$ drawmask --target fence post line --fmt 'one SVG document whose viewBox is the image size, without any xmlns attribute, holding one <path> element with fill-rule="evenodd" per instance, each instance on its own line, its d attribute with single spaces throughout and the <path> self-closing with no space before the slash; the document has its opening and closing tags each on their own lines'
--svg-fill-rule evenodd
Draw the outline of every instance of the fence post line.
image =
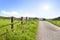
<svg viewBox="0 0 60 40">
<path fill-rule="evenodd" d="M 28 19 L 26 16 L 26 24 Z"/>
<path fill-rule="evenodd" d="M 13 22 L 13 15 L 11 18 L 11 27 L 12 33 L 14 31 L 13 28 L 14 27 Z"/>
<path fill-rule="evenodd" d="M 21 19 L 21 30 L 23 27 L 23 17 L 21 17 L 20 21 Z"/>
<path fill-rule="evenodd" d="M 21 17 L 21 25 L 23 25 L 23 17 Z"/>
</svg>

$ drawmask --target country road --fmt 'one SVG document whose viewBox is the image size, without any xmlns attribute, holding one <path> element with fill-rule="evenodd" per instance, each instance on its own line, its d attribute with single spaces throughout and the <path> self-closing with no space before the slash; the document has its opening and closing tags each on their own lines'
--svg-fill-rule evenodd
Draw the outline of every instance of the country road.
<svg viewBox="0 0 60 40">
<path fill-rule="evenodd" d="M 40 21 L 39 24 L 37 35 L 36 40 L 60 40 L 60 28 L 58 27 L 57 26 L 45 21 Z"/>
</svg>

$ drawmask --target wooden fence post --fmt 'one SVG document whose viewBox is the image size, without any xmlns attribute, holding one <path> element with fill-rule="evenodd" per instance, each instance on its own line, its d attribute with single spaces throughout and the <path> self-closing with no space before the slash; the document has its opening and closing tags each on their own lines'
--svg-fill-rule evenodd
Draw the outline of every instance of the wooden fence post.
<svg viewBox="0 0 60 40">
<path fill-rule="evenodd" d="M 21 17 L 21 25 L 22 33 L 24 33 L 24 28 L 23 17 Z"/>
<path fill-rule="evenodd" d="M 29 18 L 29 22 L 31 20 L 30 16 Z"/>
<path fill-rule="evenodd" d="M 11 18 L 11 25 L 12 33 L 14 31 L 13 28 L 14 27 L 13 22 L 13 15 Z"/>
<path fill-rule="evenodd" d="M 26 16 L 26 24 L 28 19 Z"/>
<path fill-rule="evenodd" d="M 23 17 L 21 17 L 21 25 L 23 25 Z"/>
</svg>

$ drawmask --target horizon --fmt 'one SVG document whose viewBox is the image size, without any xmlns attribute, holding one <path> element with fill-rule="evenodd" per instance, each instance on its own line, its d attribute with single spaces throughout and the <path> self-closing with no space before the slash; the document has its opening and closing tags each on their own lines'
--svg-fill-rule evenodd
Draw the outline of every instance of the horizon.
<svg viewBox="0 0 60 40">
<path fill-rule="evenodd" d="M 12 16 L 17 17 L 22 17 L 20 16 L 27 17 L 32 17 L 45 18 L 49 19 L 50 18 L 55 18 L 60 16 L 60 0 L 0 0 L 0 16 L 4 16 L 8 17 Z"/>
<path fill-rule="evenodd" d="M 43 19 L 44 18 L 44 19 L 54 19 L 60 17 L 60 16 L 54 18 L 44 18 L 44 17 L 30 17 L 30 18 L 39 18 L 39 19 Z M 14 16 L 0 16 L 0 17 L 14 17 Z M 21 17 L 15 17 L 15 18 L 20 18 L 23 17 L 22 15 Z M 25 18 L 28 16 L 24 17 Z M 29 17 L 28 18 L 29 18 Z"/>
</svg>

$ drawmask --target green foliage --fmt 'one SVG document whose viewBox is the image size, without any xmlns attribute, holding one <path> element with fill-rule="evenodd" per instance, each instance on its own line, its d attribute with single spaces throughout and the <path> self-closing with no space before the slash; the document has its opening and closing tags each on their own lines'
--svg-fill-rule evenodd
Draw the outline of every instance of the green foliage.
<svg viewBox="0 0 60 40">
<path fill-rule="evenodd" d="M 60 20 L 47 20 L 50 22 L 60 27 Z"/>
<path fill-rule="evenodd" d="M 11 31 L 11 25 L 4 27 L 0 28 L 0 33 L 5 32 L 7 30 L 9 31 L 4 35 L 0 36 L 0 40 L 36 40 L 36 33 L 38 25 L 38 19 L 32 19 L 28 21 L 24 20 L 22 25 L 20 20 L 14 20 L 14 22 L 18 22 L 20 23 L 16 23 L 14 26 L 14 32 Z M 10 22 L 10 20 L 8 19 L 0 19 L 0 25 L 9 24 Z"/>
</svg>

